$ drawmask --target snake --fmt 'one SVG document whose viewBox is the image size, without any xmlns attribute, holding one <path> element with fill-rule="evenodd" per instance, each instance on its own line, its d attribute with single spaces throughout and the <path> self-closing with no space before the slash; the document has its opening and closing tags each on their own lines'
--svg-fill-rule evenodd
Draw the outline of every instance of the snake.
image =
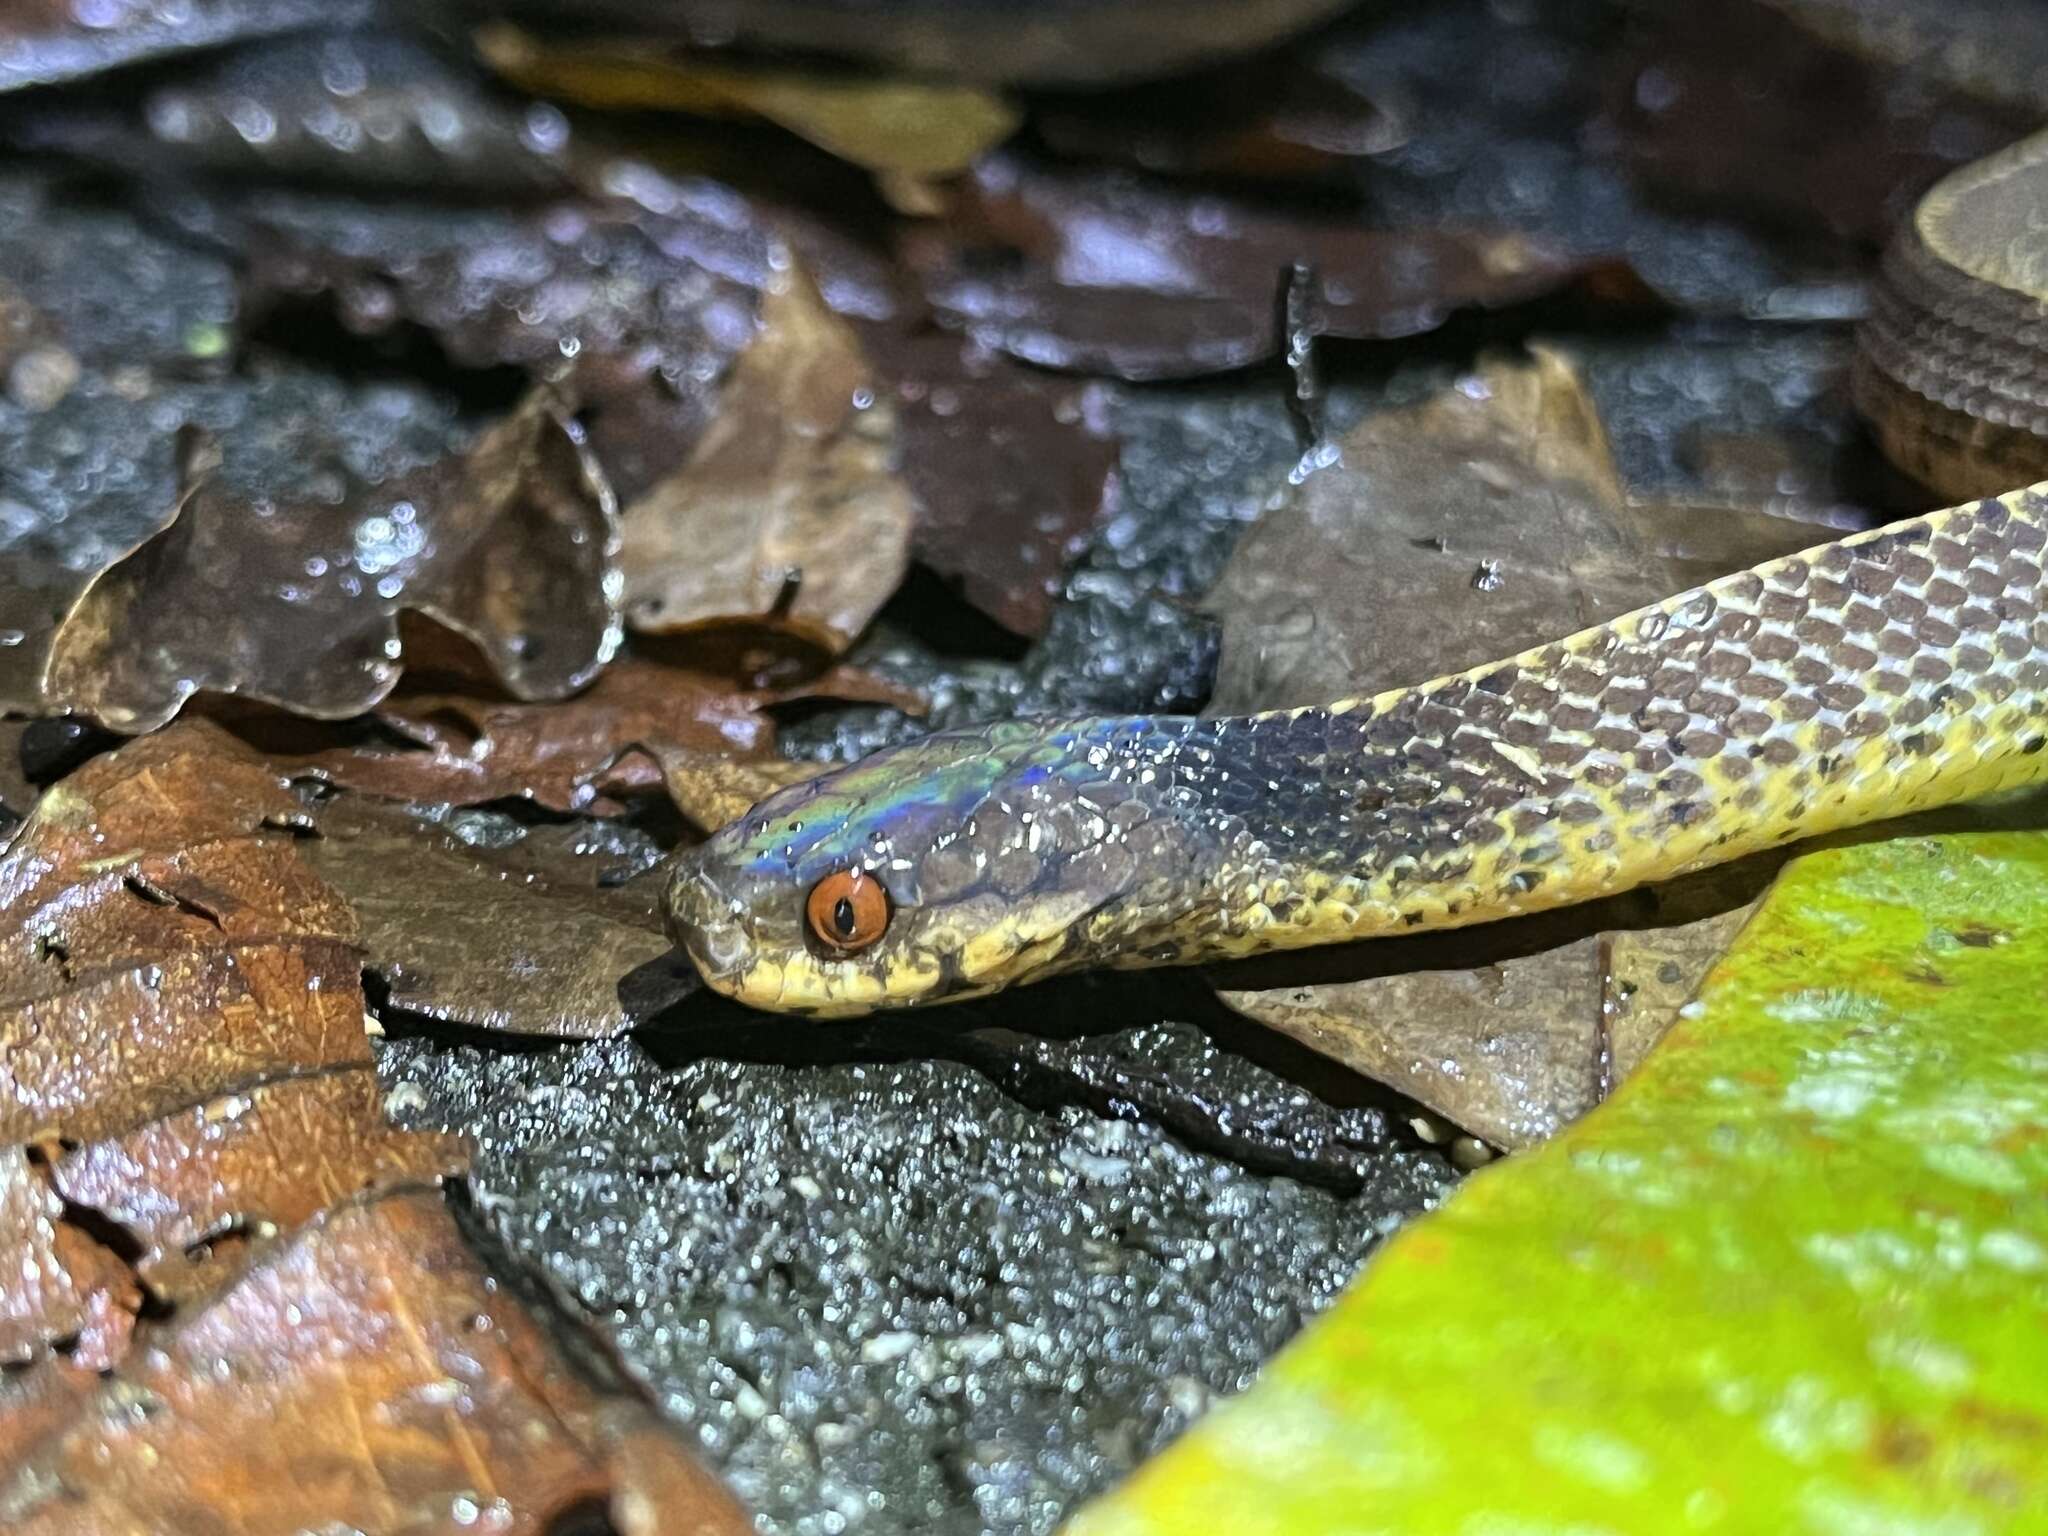
<svg viewBox="0 0 2048 1536">
<path fill-rule="evenodd" d="M 668 929 L 711 987 L 756 1008 L 826 1018 L 959 1000 L 1081 969 L 1197 964 L 1498 919 L 1592 899 L 1790 842 L 2048 779 L 2048 370 L 2039 339 L 2048 329 L 2048 133 L 1951 174 L 1927 194 L 1887 251 L 1853 366 L 1853 396 L 1884 452 L 1956 504 L 1743 570 L 1503 660 L 1368 697 L 1248 715 L 1016 719 L 936 732 L 775 793 L 678 860 L 663 893 Z"/>
</svg>

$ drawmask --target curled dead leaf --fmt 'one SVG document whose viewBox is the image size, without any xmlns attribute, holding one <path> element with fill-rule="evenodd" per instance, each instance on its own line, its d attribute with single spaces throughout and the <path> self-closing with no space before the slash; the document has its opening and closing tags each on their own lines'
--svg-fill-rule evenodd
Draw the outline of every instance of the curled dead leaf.
<svg viewBox="0 0 2048 1536">
<path fill-rule="evenodd" d="M 685 464 L 623 510 L 626 618 L 637 630 L 667 632 L 740 621 L 776 626 L 835 655 L 847 648 L 899 584 L 907 566 L 913 512 L 910 494 L 896 473 L 897 429 L 893 406 L 876 393 L 871 370 L 850 327 L 826 308 L 808 278 L 793 268 L 763 294 L 760 331 L 735 365 L 714 419 Z"/>
<path fill-rule="evenodd" d="M 787 265 L 787 251 L 730 189 L 697 179 L 671 180 L 635 164 L 627 181 L 632 200 L 561 201 L 530 212 L 378 203 L 337 210 L 318 199 L 263 199 L 253 210 L 246 301 L 255 315 L 318 301 L 329 304 L 348 330 L 375 337 L 417 327 L 464 368 L 514 367 L 556 387 L 589 425 L 589 445 L 622 505 L 630 505 L 684 461 L 714 414 L 727 370 L 757 332 L 758 293 Z"/>
<path fill-rule="evenodd" d="M 510 691 L 522 698 L 560 696 L 588 682 L 618 647 L 616 521 L 610 491 L 561 404 L 541 391 L 462 455 L 392 485 L 351 487 L 336 503 L 292 505 L 250 504 L 201 471 L 168 526 L 92 581 L 59 626 L 44 673 L 45 700 L 131 733 L 160 726 L 199 690 L 249 695 L 321 718 L 360 714 L 391 691 L 403 667 L 397 615 L 407 609 L 429 615 L 476 643 Z"/>
</svg>

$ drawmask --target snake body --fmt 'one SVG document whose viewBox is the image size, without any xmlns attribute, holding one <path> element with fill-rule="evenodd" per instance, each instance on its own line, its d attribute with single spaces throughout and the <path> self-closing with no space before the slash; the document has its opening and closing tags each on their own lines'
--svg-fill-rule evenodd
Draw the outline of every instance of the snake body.
<svg viewBox="0 0 2048 1536">
<path fill-rule="evenodd" d="M 1870 531 L 1740 572 L 1507 660 L 1369 698 L 1237 718 L 1143 717 L 1008 722 L 936 734 L 771 796 L 680 863 L 666 894 L 670 928 L 712 986 L 758 1007 L 826 1016 L 967 997 L 1080 967 L 1189 963 L 1488 920 L 1587 899 L 1803 837 L 2048 778 L 2048 482 Z M 1981 445 L 2015 422 L 1982 412 L 1985 396 L 1935 398 L 1907 376 L 1916 316 L 1909 286 L 1893 286 L 1873 322 L 1858 391 L 1889 443 L 1941 443 L 1948 467 L 1979 467 Z"/>
</svg>

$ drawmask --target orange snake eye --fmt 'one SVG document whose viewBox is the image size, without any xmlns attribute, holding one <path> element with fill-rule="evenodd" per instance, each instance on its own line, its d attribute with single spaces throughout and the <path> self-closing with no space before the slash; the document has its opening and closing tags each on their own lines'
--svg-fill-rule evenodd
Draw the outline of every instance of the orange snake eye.
<svg viewBox="0 0 2048 1536">
<path fill-rule="evenodd" d="M 813 935 L 830 950 L 847 954 L 868 947 L 881 938 L 892 916 L 888 897 L 881 884 L 860 870 L 836 872 L 821 879 L 812 888 L 806 901 L 806 916 Z"/>
</svg>

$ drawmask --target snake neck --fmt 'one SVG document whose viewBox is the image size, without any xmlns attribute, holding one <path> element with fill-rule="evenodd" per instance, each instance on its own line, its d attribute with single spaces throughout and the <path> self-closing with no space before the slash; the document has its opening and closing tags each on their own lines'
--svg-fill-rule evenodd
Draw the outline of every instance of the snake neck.
<svg viewBox="0 0 2048 1536">
<path fill-rule="evenodd" d="M 2048 620 L 2042 617 L 2048 486 L 1903 523 L 1741 573 L 1509 661 L 1347 704 L 1237 718 L 1103 723 L 1093 747 L 1129 770 L 1120 826 L 1139 867 L 1075 933 L 1065 965 L 1176 963 L 1487 920 L 1586 899 L 1809 835 L 1988 793 L 2048 776 Z"/>
</svg>

